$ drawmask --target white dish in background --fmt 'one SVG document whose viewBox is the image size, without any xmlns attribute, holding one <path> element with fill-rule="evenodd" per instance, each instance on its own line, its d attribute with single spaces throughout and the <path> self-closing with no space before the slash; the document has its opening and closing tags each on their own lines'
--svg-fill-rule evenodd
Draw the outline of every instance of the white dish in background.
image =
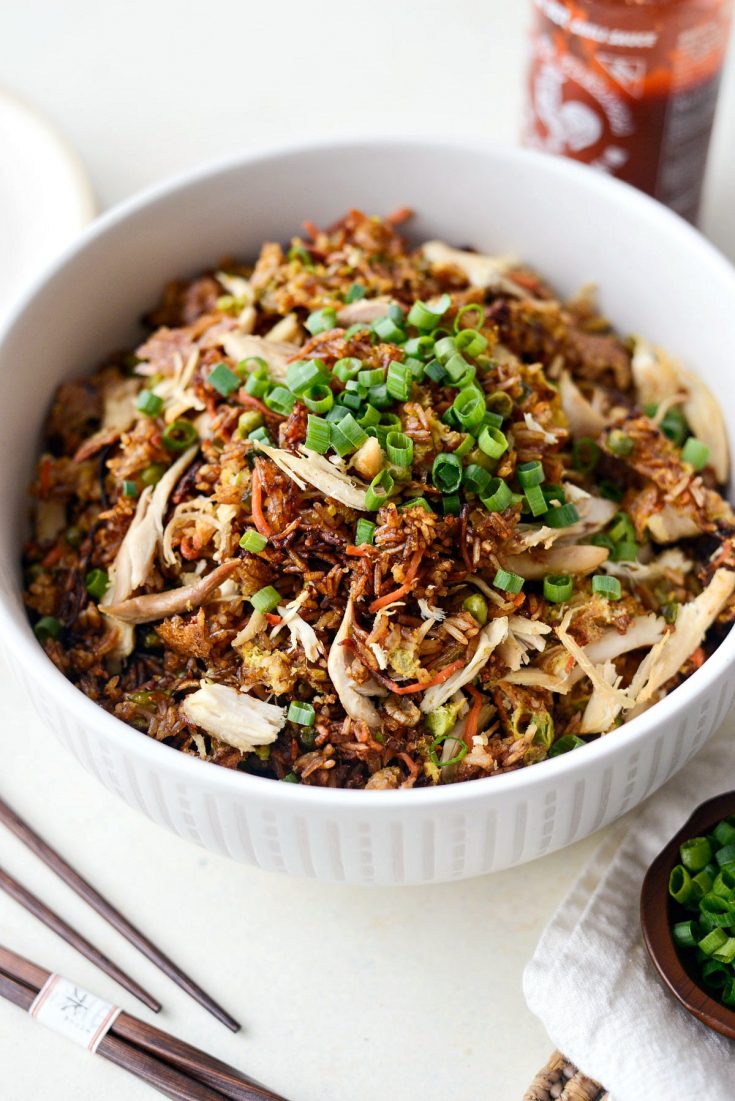
<svg viewBox="0 0 735 1101">
<path fill-rule="evenodd" d="M 233 772 L 190 758 L 137 732 L 96 706 L 54 668 L 33 637 L 19 594 L 19 557 L 37 437 L 53 388 L 63 379 L 91 369 L 107 351 L 135 340 L 135 320 L 154 303 L 168 279 L 195 274 L 228 253 L 254 258 L 263 239 L 288 240 L 306 218 L 327 225 L 353 205 L 384 213 L 406 204 L 416 211 L 413 234 L 524 257 L 568 295 L 591 278 L 600 284 L 603 309 L 623 331 L 643 332 L 701 371 L 721 401 L 732 439 L 735 415 L 728 399 L 735 332 L 735 271 L 693 228 L 637 191 L 572 162 L 515 149 L 483 149 L 435 142 L 381 142 L 307 148 L 235 160 L 160 186 L 102 217 L 25 298 L 0 339 L 0 408 L 13 411 L 0 435 L 0 638 L 40 714 L 58 737 L 110 790 L 178 834 L 247 864 L 330 881 L 390 884 L 428 883 L 474 876 L 530 860 L 581 839 L 636 805 L 687 762 L 719 725 L 735 697 L 735 631 L 691 678 L 651 710 L 587 748 L 500 777 L 413 791 L 345 791 L 286 784 Z M 12 366 L 23 360 L 34 364 L 34 387 Z"/>
<path fill-rule="evenodd" d="M 91 188 L 77 155 L 49 125 L 30 108 L 7 93 L 0 91 L 0 237 L 3 246 L 0 256 L 0 313 L 1 315 L 28 285 L 69 243 L 94 216 L 95 206 Z"/>
</svg>

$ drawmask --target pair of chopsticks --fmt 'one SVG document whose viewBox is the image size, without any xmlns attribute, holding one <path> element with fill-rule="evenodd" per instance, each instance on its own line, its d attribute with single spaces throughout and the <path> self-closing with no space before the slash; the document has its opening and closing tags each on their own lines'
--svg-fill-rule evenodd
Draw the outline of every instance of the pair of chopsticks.
<svg viewBox="0 0 735 1101">
<path fill-rule="evenodd" d="M 234 1032 L 239 1030 L 240 1024 L 127 919 L 49 845 L 6 803 L 0 798 L 0 822 L 6 827 L 116 930 L 191 997 Z M 0 868 L 0 888 L 8 894 L 108 975 L 156 1013 L 161 1009 L 161 1003 L 22 885 Z"/>
<path fill-rule="evenodd" d="M 131 1073 L 174 1101 L 283 1101 L 285 1100 L 225 1063 L 153 1026 L 121 1011 L 97 1048 L 97 1054 Z M 49 972 L 0 945 L 0 995 L 27 1011 L 50 976 Z"/>
</svg>

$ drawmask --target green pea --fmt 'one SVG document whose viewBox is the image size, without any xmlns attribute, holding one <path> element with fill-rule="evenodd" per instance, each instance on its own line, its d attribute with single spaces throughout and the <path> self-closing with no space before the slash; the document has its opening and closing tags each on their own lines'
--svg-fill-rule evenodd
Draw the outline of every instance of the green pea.
<svg viewBox="0 0 735 1101">
<path fill-rule="evenodd" d="M 484 626 L 487 622 L 488 616 L 488 609 L 486 600 L 480 593 L 473 593 L 464 600 L 463 604 L 463 608 L 477 621 L 480 626 Z"/>
</svg>

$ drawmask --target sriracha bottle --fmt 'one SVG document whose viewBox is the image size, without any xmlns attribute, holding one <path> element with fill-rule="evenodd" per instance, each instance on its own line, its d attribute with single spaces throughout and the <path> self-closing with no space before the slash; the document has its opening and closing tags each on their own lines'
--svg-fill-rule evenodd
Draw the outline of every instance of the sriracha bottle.
<svg viewBox="0 0 735 1101">
<path fill-rule="evenodd" d="M 533 0 L 534 16 L 527 116 L 524 138 L 527 145 L 583 161 L 635 185 L 694 222 L 698 214 L 707 155 L 734 0 Z"/>
</svg>

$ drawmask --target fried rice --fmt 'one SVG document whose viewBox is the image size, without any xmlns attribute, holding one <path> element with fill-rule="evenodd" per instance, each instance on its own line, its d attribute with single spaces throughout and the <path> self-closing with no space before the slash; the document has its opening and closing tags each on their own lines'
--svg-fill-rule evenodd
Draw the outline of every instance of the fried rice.
<svg viewBox="0 0 735 1101">
<path fill-rule="evenodd" d="M 410 247 L 398 229 L 410 212 L 379 219 L 353 211 L 327 231 L 308 223 L 287 249 L 266 242 L 254 266 L 229 261 L 190 282 L 173 282 L 146 321 L 150 334 L 134 352 L 111 355 L 93 375 L 61 385 L 48 416 L 35 480 L 33 533 L 24 550 L 25 599 L 37 635 L 51 661 L 87 696 L 138 731 L 205 761 L 275 780 L 329 787 L 392 789 L 478 779 L 529 766 L 614 732 L 678 685 L 716 648 L 735 615 L 735 518 L 721 490 L 729 474 L 722 412 L 702 381 L 641 337 L 621 338 L 598 312 L 590 289 L 561 302 L 544 279 L 521 263 L 431 241 Z"/>
</svg>

